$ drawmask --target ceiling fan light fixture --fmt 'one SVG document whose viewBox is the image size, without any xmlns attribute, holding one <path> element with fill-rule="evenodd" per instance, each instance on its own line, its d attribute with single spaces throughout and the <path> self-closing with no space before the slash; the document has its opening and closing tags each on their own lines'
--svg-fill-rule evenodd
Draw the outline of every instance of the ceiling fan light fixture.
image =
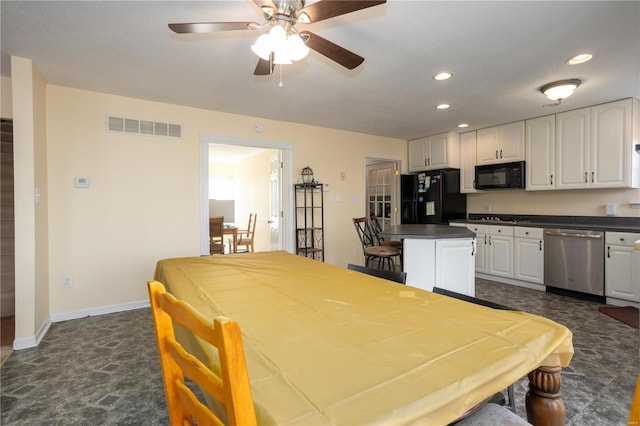
<svg viewBox="0 0 640 426">
<path fill-rule="evenodd" d="M 566 80 L 561 80 L 549 83 L 542 86 L 539 90 L 546 96 L 551 100 L 559 102 L 573 94 L 574 90 L 581 84 L 581 80 L 577 79 L 568 79 Z"/>
<path fill-rule="evenodd" d="M 269 60 L 271 55 L 271 45 L 269 36 L 266 34 L 262 34 L 251 47 L 252 51 L 263 60 Z"/>
<path fill-rule="evenodd" d="M 297 61 L 302 59 L 308 55 L 309 49 L 303 41 L 299 35 L 294 33 L 289 35 L 287 39 L 286 46 L 289 56 L 292 61 Z"/>
<path fill-rule="evenodd" d="M 282 50 L 275 51 L 274 54 L 274 64 L 285 65 L 293 64 L 292 63 L 291 59 L 287 53 L 287 52 L 281 49 Z"/>
</svg>

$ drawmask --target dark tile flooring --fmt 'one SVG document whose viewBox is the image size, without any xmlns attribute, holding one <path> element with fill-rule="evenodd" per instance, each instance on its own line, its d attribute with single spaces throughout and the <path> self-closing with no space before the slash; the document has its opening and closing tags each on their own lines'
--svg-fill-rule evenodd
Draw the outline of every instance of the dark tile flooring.
<svg viewBox="0 0 640 426">
<path fill-rule="evenodd" d="M 1 425 L 164 425 L 168 422 L 153 328 L 149 308 L 131 311 L 86 318 L 53 324 L 38 348 L 16 351 L 1 368 Z M 477 297 L 550 318 L 569 327 L 574 333 L 575 355 L 569 368 L 564 370 L 562 389 L 569 425 L 626 425 L 636 380 L 640 369 L 639 353 L 640 337 L 638 331 L 598 312 L 599 304 L 478 279 L 477 284 Z M 523 405 L 528 381 L 524 378 L 515 385 L 517 414 L 526 417 Z"/>
</svg>

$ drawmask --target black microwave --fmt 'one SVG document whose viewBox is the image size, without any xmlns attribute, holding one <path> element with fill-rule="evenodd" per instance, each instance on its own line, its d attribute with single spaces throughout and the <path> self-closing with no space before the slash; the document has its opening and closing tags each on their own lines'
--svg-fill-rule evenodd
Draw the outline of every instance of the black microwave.
<svg viewBox="0 0 640 426">
<path fill-rule="evenodd" d="M 506 163 L 499 164 L 481 165 L 475 167 L 475 176 L 474 187 L 481 190 L 488 189 L 525 189 L 525 161 Z"/>
</svg>

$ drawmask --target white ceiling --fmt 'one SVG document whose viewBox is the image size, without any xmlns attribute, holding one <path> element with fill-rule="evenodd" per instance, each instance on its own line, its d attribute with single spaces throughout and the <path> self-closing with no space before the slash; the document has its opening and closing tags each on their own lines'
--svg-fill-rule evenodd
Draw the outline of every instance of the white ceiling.
<svg viewBox="0 0 640 426">
<path fill-rule="evenodd" d="M 390 0 L 385 4 L 313 24 L 297 24 L 366 58 L 364 63 L 350 72 L 314 51 L 305 59 L 282 69 L 283 87 L 279 87 L 279 68 L 273 76 L 253 76 L 257 58 L 249 48 L 259 34 L 249 31 L 180 36 L 172 33 L 166 25 L 171 22 L 228 21 L 262 21 L 261 13 L 253 1 L 1 1 L 1 75 L 10 76 L 10 55 L 32 58 L 48 82 L 53 84 L 232 113 L 408 139 L 454 130 L 459 122 L 468 122 L 471 130 L 628 97 L 640 97 L 640 1 L 582 1 L 452 2 Z M 543 108 L 548 101 L 537 89 L 546 82 L 568 78 L 581 78 L 583 82 L 574 95 L 557 107 Z M 582 65 L 568 66 L 566 60 L 581 52 L 591 52 L 595 59 Z M 443 70 L 454 72 L 454 79 L 436 83 L 431 76 Z M 435 110 L 434 105 L 445 102 L 453 106 L 446 111 Z"/>
</svg>

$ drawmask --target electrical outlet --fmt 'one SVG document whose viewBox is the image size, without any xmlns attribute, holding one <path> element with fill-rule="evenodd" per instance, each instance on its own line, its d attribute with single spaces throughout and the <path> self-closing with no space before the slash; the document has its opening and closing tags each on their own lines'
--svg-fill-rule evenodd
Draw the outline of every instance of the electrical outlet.
<svg viewBox="0 0 640 426">
<path fill-rule="evenodd" d="M 73 283 L 72 276 L 68 274 L 63 274 L 61 280 L 63 289 L 64 288 L 71 288 L 73 287 Z"/>
</svg>

